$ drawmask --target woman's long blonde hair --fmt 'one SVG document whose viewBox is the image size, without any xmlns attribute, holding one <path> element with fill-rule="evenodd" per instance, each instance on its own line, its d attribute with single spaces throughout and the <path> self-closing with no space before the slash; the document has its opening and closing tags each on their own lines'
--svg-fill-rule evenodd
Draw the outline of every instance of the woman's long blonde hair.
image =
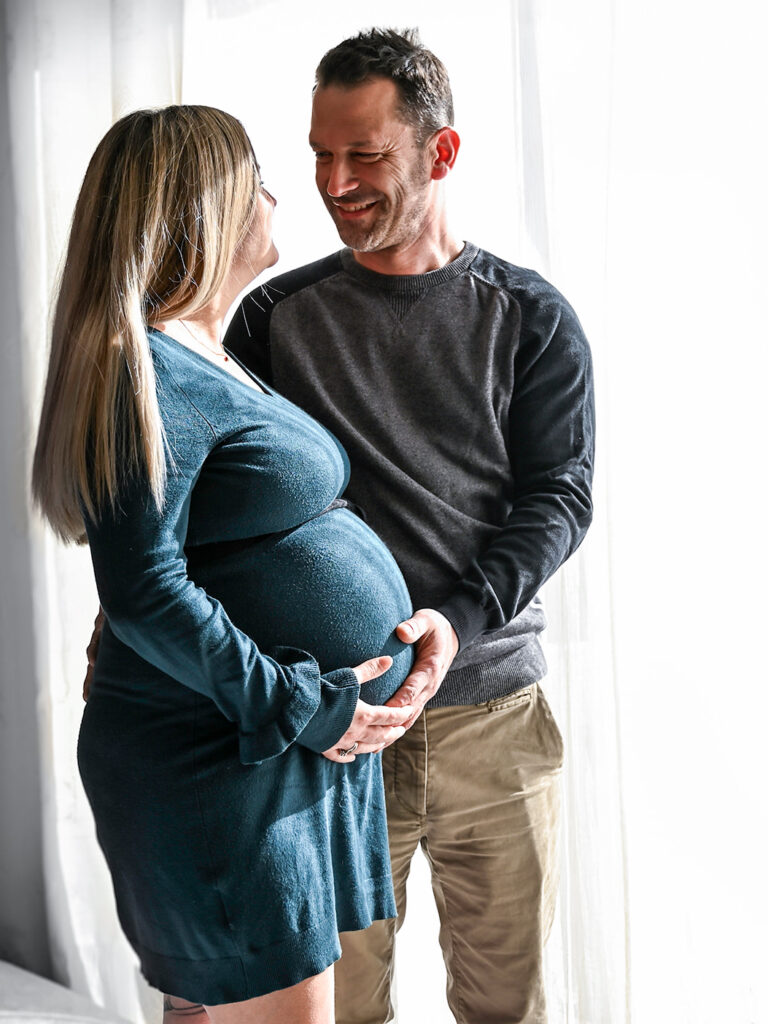
<svg viewBox="0 0 768 1024">
<path fill-rule="evenodd" d="M 157 506 L 162 504 L 166 475 L 163 432 L 146 329 L 152 322 L 182 317 L 207 304 L 219 289 L 254 216 L 260 184 L 258 167 L 245 131 L 237 119 L 213 107 L 173 106 L 135 112 L 119 120 L 102 139 L 88 166 L 76 206 L 55 310 L 49 366 L 33 466 L 33 496 L 57 534 L 66 541 L 83 541 L 83 514 L 95 520 L 106 503 L 115 508 L 124 482 L 144 473 Z"/>
</svg>

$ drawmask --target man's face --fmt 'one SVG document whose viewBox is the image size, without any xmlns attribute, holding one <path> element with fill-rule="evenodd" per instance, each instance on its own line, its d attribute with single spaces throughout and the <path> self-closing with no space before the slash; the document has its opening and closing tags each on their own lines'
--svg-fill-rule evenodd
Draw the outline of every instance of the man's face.
<svg viewBox="0 0 768 1024">
<path fill-rule="evenodd" d="M 344 243 L 358 252 L 375 252 L 411 244 L 419 237 L 430 217 L 431 186 L 430 161 L 426 148 L 418 145 L 414 128 L 402 120 L 397 111 L 398 96 L 396 86 L 390 79 L 378 78 L 351 88 L 331 85 L 316 92 L 313 102 L 310 143 L 316 155 L 316 184 Z"/>
</svg>

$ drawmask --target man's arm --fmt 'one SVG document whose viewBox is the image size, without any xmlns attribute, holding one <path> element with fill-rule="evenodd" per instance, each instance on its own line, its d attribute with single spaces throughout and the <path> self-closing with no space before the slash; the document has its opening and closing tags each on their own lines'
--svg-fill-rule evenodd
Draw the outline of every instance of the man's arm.
<svg viewBox="0 0 768 1024">
<path fill-rule="evenodd" d="M 437 690 L 457 653 L 483 632 L 504 626 L 528 605 L 540 588 L 579 546 L 592 519 L 591 485 L 594 451 L 594 413 L 592 363 L 588 344 L 574 311 L 555 291 L 523 315 L 519 345 L 515 360 L 515 381 L 509 416 L 510 467 L 514 483 L 511 513 L 491 543 L 474 559 L 445 601 L 436 610 L 424 609 L 407 622 L 424 629 L 410 640 L 402 625 L 397 634 L 405 642 L 419 641 L 418 655 L 411 673 L 390 703 L 411 703 L 420 710 Z"/>
<path fill-rule="evenodd" d="M 483 631 L 501 628 L 527 606 L 541 587 L 580 545 L 592 519 L 591 485 L 594 455 L 594 408 L 592 366 L 589 346 L 574 311 L 562 300 L 556 315 L 538 315 L 523 323 L 515 367 L 515 381 L 509 416 L 510 462 L 514 482 L 511 513 L 501 531 L 475 559 L 439 610 L 452 622 L 462 648 Z"/>
</svg>

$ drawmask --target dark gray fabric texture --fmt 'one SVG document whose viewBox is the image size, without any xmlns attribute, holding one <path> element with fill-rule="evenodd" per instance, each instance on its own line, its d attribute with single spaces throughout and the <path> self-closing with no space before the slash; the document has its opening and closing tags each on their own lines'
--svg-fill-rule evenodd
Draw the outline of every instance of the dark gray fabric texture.
<svg viewBox="0 0 768 1024">
<path fill-rule="evenodd" d="M 269 281 L 246 298 L 229 327 L 225 343 L 241 360 L 330 429 L 348 450 L 352 468 L 346 496 L 364 509 L 369 523 L 393 552 L 408 585 L 415 608 L 436 607 L 451 620 L 460 641 L 460 653 L 430 706 L 471 704 L 495 698 L 540 680 L 547 668 L 538 637 L 546 623 L 537 590 L 577 548 L 590 524 L 594 428 L 591 357 L 588 344 L 574 311 L 560 293 L 534 271 L 516 267 L 468 243 L 454 262 L 424 275 L 384 275 L 362 268 L 348 249 Z"/>
</svg>

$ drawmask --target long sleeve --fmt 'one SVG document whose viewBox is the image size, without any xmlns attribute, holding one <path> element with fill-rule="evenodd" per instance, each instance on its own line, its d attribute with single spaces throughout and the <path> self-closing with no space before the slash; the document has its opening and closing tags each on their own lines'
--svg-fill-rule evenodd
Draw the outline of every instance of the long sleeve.
<svg viewBox="0 0 768 1024">
<path fill-rule="evenodd" d="M 98 521 L 85 523 L 100 597 L 114 635 L 151 664 L 184 685 L 212 699 L 224 715 L 238 725 L 242 763 L 258 762 L 279 754 L 304 733 L 303 744 L 320 751 L 329 747 L 345 732 L 354 713 L 359 687 L 351 669 L 339 669 L 322 676 L 315 660 L 304 651 L 277 648 L 270 657 L 232 623 L 221 604 L 188 579 L 184 547 L 193 489 L 206 457 L 217 440 L 212 427 L 168 380 L 162 381 L 163 414 L 168 435 L 168 476 L 164 507 L 157 511 L 142 480 L 135 480 L 123 490 L 117 509 L 103 509 Z M 168 415 L 168 403 L 178 405 Z"/>
<path fill-rule="evenodd" d="M 453 623 L 462 649 L 481 632 L 501 627 L 524 609 L 544 583 L 577 548 L 586 533 L 592 517 L 591 486 L 594 449 L 594 414 L 591 354 L 581 326 L 571 307 L 552 289 L 559 302 L 542 300 L 522 318 L 520 341 L 515 360 L 515 381 L 509 416 L 510 460 L 513 485 L 512 508 L 504 526 L 478 555 L 439 610 Z"/>
</svg>

